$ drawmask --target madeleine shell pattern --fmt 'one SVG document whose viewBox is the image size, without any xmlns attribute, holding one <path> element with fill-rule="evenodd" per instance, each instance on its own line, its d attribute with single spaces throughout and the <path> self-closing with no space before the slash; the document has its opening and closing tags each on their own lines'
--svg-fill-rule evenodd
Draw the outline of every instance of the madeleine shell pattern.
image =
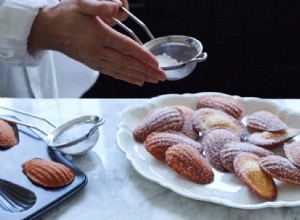
<svg viewBox="0 0 300 220">
<path fill-rule="evenodd" d="M 22 167 L 24 172 L 30 180 L 37 184 L 47 188 L 57 188 L 62 187 L 68 185 L 74 180 L 75 176 L 74 171 L 64 165 L 54 161 L 36 158 L 34 158 L 22 164 Z"/>
</svg>

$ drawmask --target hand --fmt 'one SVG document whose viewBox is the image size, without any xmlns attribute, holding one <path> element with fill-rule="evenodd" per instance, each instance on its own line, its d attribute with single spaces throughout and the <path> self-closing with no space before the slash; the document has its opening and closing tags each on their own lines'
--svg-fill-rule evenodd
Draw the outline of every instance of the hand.
<svg viewBox="0 0 300 220">
<path fill-rule="evenodd" d="M 82 9 L 85 10 L 85 9 L 88 5 L 89 9 L 86 11 L 87 15 L 95 14 L 95 16 L 99 16 L 99 11 L 95 11 L 95 13 L 91 12 L 94 10 L 95 10 L 95 4 L 94 6 L 95 1 L 84 1 L 84 3 L 88 3 L 84 5 Z M 107 13 L 104 11 L 100 13 L 102 14 L 101 19 L 102 20 L 107 24 L 110 26 L 112 26 L 116 24 L 114 20 L 113 21 L 111 13 Z M 102 1 L 113 2 L 117 4 L 120 8 L 122 6 L 128 9 L 129 7 L 127 0 L 95 0 L 98 1 Z M 114 16 L 113 17 L 116 18 L 121 21 L 125 21 L 127 19 L 128 15 L 124 12 L 121 10 L 116 9 L 118 10 L 118 13 Z M 103 5 L 103 6 L 99 6 L 99 8 L 101 7 L 101 10 L 107 10 L 110 8 L 106 6 L 108 5 Z"/>
<path fill-rule="evenodd" d="M 165 73 L 161 70 L 155 57 L 148 51 L 132 39 L 112 29 L 109 25 L 112 25 L 112 16 L 122 20 L 126 19 L 126 15 L 119 11 L 120 4 L 110 1 L 84 0 L 66 0 L 55 6 L 41 9 L 34 22 L 28 41 L 28 51 L 33 54 L 41 50 L 54 50 L 59 51 L 97 71 L 125 81 L 133 84 L 142 85 L 146 82 L 156 83 L 160 80 L 165 80 Z M 124 2 L 124 6 L 128 8 L 127 2 Z"/>
</svg>

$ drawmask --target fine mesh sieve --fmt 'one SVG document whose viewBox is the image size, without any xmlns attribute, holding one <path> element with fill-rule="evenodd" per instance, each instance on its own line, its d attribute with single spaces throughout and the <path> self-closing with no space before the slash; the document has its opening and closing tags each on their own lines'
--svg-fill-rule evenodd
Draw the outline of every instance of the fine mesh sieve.
<svg viewBox="0 0 300 220">
<path fill-rule="evenodd" d="M 207 53 L 202 51 L 203 47 L 200 41 L 192 37 L 179 35 L 173 35 L 155 38 L 144 23 L 125 8 L 121 6 L 121 10 L 122 10 L 132 19 L 141 26 L 151 40 L 143 44 L 134 32 L 120 21 L 116 19 L 114 19 L 117 24 L 124 30 L 132 36 L 132 38 L 142 45 L 154 55 L 157 59 L 159 63 L 161 68 L 165 71 L 166 75 L 166 79 L 172 81 L 181 79 L 189 75 L 195 68 L 197 63 L 205 61 L 207 58 Z M 162 56 L 166 56 L 175 61 L 168 64 L 167 65 L 159 59 L 157 58 Z"/>
<path fill-rule="evenodd" d="M 54 128 L 51 132 L 47 133 L 40 128 L 32 124 L 4 116 L 0 116 L 0 119 L 4 120 L 8 122 L 25 126 L 39 131 L 44 135 L 43 139 L 48 146 L 54 148 L 59 151 L 65 154 L 72 155 L 81 155 L 85 153 L 93 147 L 98 141 L 99 135 L 98 127 L 104 124 L 105 120 L 101 117 L 93 115 L 82 116 L 69 121 L 57 127 L 56 127 L 46 119 L 33 115 L 32 114 L 1 106 L 0 107 L 1 108 L 9 110 L 42 120 L 46 122 Z"/>
</svg>

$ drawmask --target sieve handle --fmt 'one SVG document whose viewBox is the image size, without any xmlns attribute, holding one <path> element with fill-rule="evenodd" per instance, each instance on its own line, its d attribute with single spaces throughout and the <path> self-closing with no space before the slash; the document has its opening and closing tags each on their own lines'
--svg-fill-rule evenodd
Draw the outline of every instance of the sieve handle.
<svg viewBox="0 0 300 220">
<path fill-rule="evenodd" d="M 53 136 L 54 138 L 55 134 L 51 134 L 51 133 L 47 136 L 52 138 L 51 139 L 49 142 L 48 140 L 48 146 L 55 147 L 53 148 L 60 149 L 74 145 L 84 140 L 89 137 L 96 131 L 97 131 L 98 127 L 102 125 L 105 121 L 104 118 L 100 118 L 99 120 L 88 132 L 83 134 L 82 136 L 70 141 L 54 145 L 52 139 L 53 141 Z M 96 116 L 97 118 L 99 117 L 97 116 Z M 58 129 L 60 129 L 59 126 Z M 88 117 L 90 117 L 89 115 Z"/>
<path fill-rule="evenodd" d="M 154 37 L 146 25 L 138 18 L 130 12 L 130 11 L 123 7 L 121 7 L 121 11 L 122 10 L 133 20 L 139 25 L 141 26 L 151 40 L 155 39 L 154 38 Z"/>
<path fill-rule="evenodd" d="M 123 7 L 120 7 L 120 9 L 128 15 L 128 17 L 135 21 L 146 33 L 151 40 L 155 39 L 154 38 L 154 37 L 146 25 L 138 18 L 130 12 L 130 11 Z M 143 45 L 143 43 L 141 41 L 133 31 L 125 25 L 119 20 L 115 18 L 112 19 L 117 23 L 118 27 L 119 26 L 133 37 L 139 44 Z"/>
<path fill-rule="evenodd" d="M 168 70 L 172 70 L 180 68 L 188 64 L 196 62 L 199 63 L 197 62 L 202 62 L 206 60 L 208 55 L 206 54 L 208 53 L 204 52 L 202 53 L 197 57 L 189 61 L 181 63 L 177 65 L 173 66 L 162 67 L 162 69 L 166 71 Z"/>
<path fill-rule="evenodd" d="M 120 27 L 132 36 L 134 39 L 136 41 L 140 44 L 142 45 L 142 42 L 141 41 L 134 32 L 120 21 L 118 19 L 114 18 L 113 19 L 117 24 L 119 27 Z"/>
<path fill-rule="evenodd" d="M 14 112 L 22 114 L 28 116 L 38 119 L 45 121 L 47 123 L 54 128 L 56 127 L 51 123 L 51 122 L 44 118 L 31 114 L 27 112 L 14 109 L 3 106 L 0 105 L 0 108 Z"/>
<path fill-rule="evenodd" d="M 197 57 L 185 63 L 186 64 L 196 62 L 202 62 L 206 60 L 208 55 L 206 54 L 208 53 L 204 52 L 202 53 Z"/>
<path fill-rule="evenodd" d="M 21 125 L 35 129 L 39 131 L 45 135 L 47 136 L 47 133 L 42 130 L 39 128 L 31 124 L 29 124 L 25 122 L 20 121 L 8 118 L 1 116 L 0 115 L 0 119 L 1 119 L 8 122 Z"/>
<path fill-rule="evenodd" d="M 89 136 L 95 132 L 98 128 L 100 126 L 104 124 L 105 122 L 104 118 L 101 118 L 99 122 L 96 124 L 89 130 L 88 135 Z"/>
</svg>

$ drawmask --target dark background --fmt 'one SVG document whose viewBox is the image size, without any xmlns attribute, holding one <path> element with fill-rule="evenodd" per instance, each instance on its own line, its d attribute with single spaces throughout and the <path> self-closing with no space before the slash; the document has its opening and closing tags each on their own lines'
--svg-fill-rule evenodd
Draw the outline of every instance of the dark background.
<svg viewBox="0 0 300 220">
<path fill-rule="evenodd" d="M 300 43 L 299 23 L 300 19 L 300 0 L 226 0 L 150 0 L 129 0 L 130 10 L 145 23 L 156 37 L 175 34 L 192 36 L 201 41 L 204 47 L 204 51 L 208 53 L 208 59 L 203 63 L 199 63 L 191 75 L 181 81 L 166 82 L 155 84 L 146 84 L 142 87 L 129 84 L 102 74 L 97 82 L 83 97 L 88 98 L 146 98 L 168 93 L 220 92 L 242 96 L 254 96 L 264 98 L 300 98 L 300 57 L 299 53 Z M 148 40 L 144 32 L 134 23 L 128 19 L 125 24 L 136 32 L 144 42 Z"/>
</svg>

